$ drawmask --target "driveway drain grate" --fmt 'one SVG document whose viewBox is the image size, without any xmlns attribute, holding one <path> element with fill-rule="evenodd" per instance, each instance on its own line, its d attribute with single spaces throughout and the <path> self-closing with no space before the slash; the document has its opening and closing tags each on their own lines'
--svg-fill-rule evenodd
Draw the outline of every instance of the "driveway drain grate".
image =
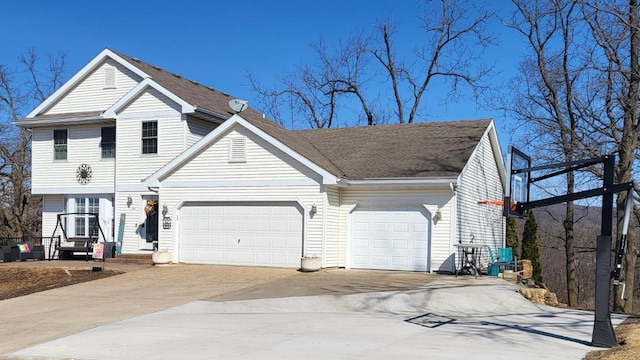
<svg viewBox="0 0 640 360">
<path fill-rule="evenodd" d="M 428 314 L 421 315 L 404 321 L 414 324 L 430 328 L 435 328 L 443 325 L 448 324 L 455 322 L 455 319 L 431 313 L 426 313 Z"/>
</svg>

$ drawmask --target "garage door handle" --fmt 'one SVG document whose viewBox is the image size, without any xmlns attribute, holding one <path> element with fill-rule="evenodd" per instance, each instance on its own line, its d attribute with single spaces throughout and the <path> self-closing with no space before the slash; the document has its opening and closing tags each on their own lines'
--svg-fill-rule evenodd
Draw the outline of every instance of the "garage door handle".
<svg viewBox="0 0 640 360">
<path fill-rule="evenodd" d="M 238 245 L 240 243 L 240 239 L 238 239 Z"/>
</svg>

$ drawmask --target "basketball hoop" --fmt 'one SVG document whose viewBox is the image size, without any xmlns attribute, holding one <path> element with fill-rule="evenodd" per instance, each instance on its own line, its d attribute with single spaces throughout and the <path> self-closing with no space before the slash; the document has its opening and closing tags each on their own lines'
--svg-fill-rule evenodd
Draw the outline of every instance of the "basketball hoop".
<svg viewBox="0 0 640 360">
<path fill-rule="evenodd" d="M 487 224 L 496 224 L 500 223 L 503 219 L 503 208 L 504 200 L 485 200 L 483 201 L 479 201 L 476 203 L 483 208 L 483 213 Z M 515 210 L 515 202 L 511 202 L 511 208 Z"/>
<path fill-rule="evenodd" d="M 477 205 L 485 205 L 502 206 L 504 205 L 504 201 L 502 200 L 486 200 L 482 201 L 478 201 Z M 515 211 L 516 207 L 516 205 L 515 201 L 511 201 L 510 204 L 510 208 Z"/>
</svg>

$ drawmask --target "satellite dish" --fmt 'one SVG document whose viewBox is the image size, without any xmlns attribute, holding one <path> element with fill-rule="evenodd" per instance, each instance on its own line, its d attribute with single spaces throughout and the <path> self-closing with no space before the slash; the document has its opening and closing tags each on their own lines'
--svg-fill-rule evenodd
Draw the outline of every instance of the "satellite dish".
<svg viewBox="0 0 640 360">
<path fill-rule="evenodd" d="M 237 113 L 239 113 L 248 108 L 248 101 L 239 99 L 233 99 L 229 101 L 229 105 L 231 109 L 235 111 Z"/>
</svg>

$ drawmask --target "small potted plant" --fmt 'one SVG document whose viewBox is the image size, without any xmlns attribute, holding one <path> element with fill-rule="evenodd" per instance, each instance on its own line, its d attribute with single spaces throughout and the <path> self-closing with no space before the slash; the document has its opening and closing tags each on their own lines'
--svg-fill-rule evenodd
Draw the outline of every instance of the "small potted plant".
<svg viewBox="0 0 640 360">
<path fill-rule="evenodd" d="M 321 267 L 322 263 L 321 258 L 320 256 L 309 254 L 311 255 L 306 255 L 301 258 L 301 271 L 304 272 L 311 272 L 318 271 Z"/>
<path fill-rule="evenodd" d="M 166 250 L 158 250 L 156 249 L 152 254 L 152 261 L 154 265 L 162 265 L 169 264 L 171 261 L 171 254 Z"/>
</svg>

